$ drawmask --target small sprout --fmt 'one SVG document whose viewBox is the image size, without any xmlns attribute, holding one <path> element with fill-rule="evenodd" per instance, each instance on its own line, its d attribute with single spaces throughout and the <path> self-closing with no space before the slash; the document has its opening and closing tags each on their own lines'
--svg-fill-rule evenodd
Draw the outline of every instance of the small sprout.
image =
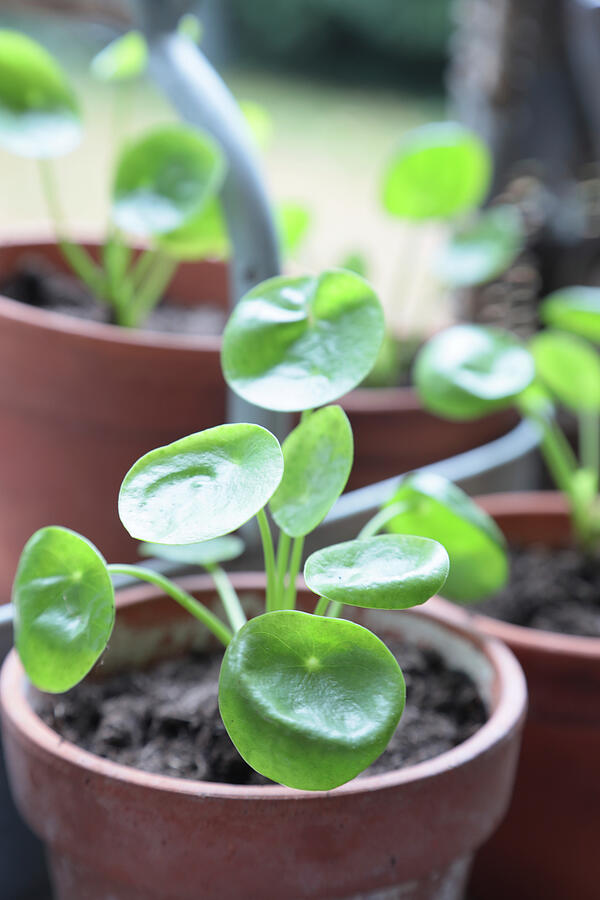
<svg viewBox="0 0 600 900">
<path fill-rule="evenodd" d="M 267 109 L 260 104 L 253 101 L 245 100 L 241 100 L 239 104 L 242 114 L 258 148 L 262 150 L 266 149 L 270 143 L 272 138 L 274 127 L 271 117 Z"/>
<path fill-rule="evenodd" d="M 225 378 L 231 388 L 250 403 L 270 409 L 285 411 L 302 411 L 334 401 L 358 385 L 368 373 L 376 358 L 384 333 L 383 312 L 374 291 L 365 280 L 347 271 L 329 270 L 317 277 L 307 276 L 294 278 L 278 277 L 270 279 L 253 289 L 242 298 L 234 310 L 225 329 L 223 341 L 222 364 Z"/>
<path fill-rule="evenodd" d="M 364 278 L 367 278 L 369 273 L 369 266 L 365 255 L 358 251 L 350 252 L 341 260 L 340 268 L 350 271 Z"/>
<path fill-rule="evenodd" d="M 475 134 L 457 123 L 445 122 L 426 125 L 415 129 L 405 135 L 385 171 L 383 186 L 383 201 L 386 211 L 395 217 L 413 221 L 446 220 L 471 210 L 478 206 L 488 191 L 491 173 L 491 159 L 487 147 Z"/>
<path fill-rule="evenodd" d="M 277 217 L 281 246 L 283 255 L 290 256 L 296 253 L 304 241 L 310 228 L 312 216 L 310 210 L 305 206 L 299 203 L 287 201 L 279 204 L 277 212 Z"/>
<path fill-rule="evenodd" d="M 79 143 L 81 138 L 81 123 L 78 103 L 63 71 L 56 61 L 37 43 L 24 35 L 8 30 L 0 30 L 0 146 L 12 153 L 34 159 L 45 159 L 70 153 Z"/>
<path fill-rule="evenodd" d="M 511 406 L 516 398 L 534 379 L 535 365 L 529 352 L 509 333 L 493 328 L 470 325 L 457 325 L 438 334 L 425 344 L 417 357 L 414 369 L 414 380 L 422 402 L 428 410 L 449 419 L 468 420 Z"/>
<path fill-rule="evenodd" d="M 525 237 L 522 219 L 516 208 L 506 205 L 493 207 L 481 213 L 472 221 L 455 230 L 437 261 L 436 268 L 438 276 L 445 284 L 454 287 L 463 287 L 481 285 L 496 278 L 510 267 L 523 248 Z"/>
<path fill-rule="evenodd" d="M 144 36 L 138 31 L 132 30 L 115 39 L 94 56 L 90 65 L 91 74 L 100 81 L 107 82 L 119 82 L 131 80 L 142 76 L 147 68 L 148 58 L 148 49 Z"/>
</svg>

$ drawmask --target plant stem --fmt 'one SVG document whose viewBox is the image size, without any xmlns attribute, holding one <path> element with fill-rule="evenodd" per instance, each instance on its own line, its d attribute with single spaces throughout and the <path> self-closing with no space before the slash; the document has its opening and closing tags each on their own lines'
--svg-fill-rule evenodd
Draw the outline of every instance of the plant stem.
<svg viewBox="0 0 600 900">
<path fill-rule="evenodd" d="M 238 596 L 226 573 L 221 567 L 216 564 L 205 564 L 204 567 L 209 573 L 213 579 L 216 588 L 222 602 L 229 621 L 234 633 L 240 630 L 247 620 Z"/>
<path fill-rule="evenodd" d="M 301 566 L 304 541 L 304 537 L 298 537 L 293 540 L 289 570 L 289 580 L 284 595 L 283 608 L 288 609 L 294 609 L 296 605 L 296 582 Z"/>
<path fill-rule="evenodd" d="M 327 613 L 327 617 L 339 617 L 342 610 L 344 604 L 338 601 L 331 601 Z"/>
<path fill-rule="evenodd" d="M 170 282 L 177 266 L 177 262 L 159 251 L 152 251 L 152 258 L 144 279 L 135 290 L 135 296 L 132 304 L 133 308 L 132 319 L 135 326 L 145 319 L 161 298 L 164 291 Z"/>
<path fill-rule="evenodd" d="M 205 606 L 181 588 L 159 573 L 145 567 L 125 564 L 109 564 L 107 568 L 110 574 L 121 574 L 131 576 L 156 585 L 163 589 L 165 593 L 177 602 L 193 616 L 200 621 L 227 647 L 233 635 L 228 626 L 224 623 Z"/>
<path fill-rule="evenodd" d="M 289 556 L 291 544 L 291 537 L 283 531 L 280 531 L 277 550 L 277 558 L 276 562 L 277 576 L 277 600 L 278 608 L 283 609 L 283 605 L 285 586 L 285 577 L 287 570 L 289 560 Z"/>
<path fill-rule="evenodd" d="M 267 612 L 276 610 L 278 608 L 277 599 L 277 582 L 274 550 L 271 532 L 264 508 L 257 513 L 257 519 L 260 531 L 263 548 L 264 557 L 267 580 L 266 605 L 265 607 Z"/>
<path fill-rule="evenodd" d="M 317 603 L 314 611 L 314 615 L 325 616 L 327 612 L 327 608 L 329 605 L 329 600 L 324 597 L 320 597 Z"/>
<path fill-rule="evenodd" d="M 398 502 L 382 508 L 364 525 L 357 535 L 357 539 L 365 539 L 373 536 L 386 524 L 398 515 L 404 512 L 409 508 L 409 504 L 402 502 Z"/>
<path fill-rule="evenodd" d="M 586 411 L 582 411 L 578 417 L 580 450 L 582 465 L 594 474 L 597 489 L 600 464 L 600 421 L 597 413 Z"/>
</svg>

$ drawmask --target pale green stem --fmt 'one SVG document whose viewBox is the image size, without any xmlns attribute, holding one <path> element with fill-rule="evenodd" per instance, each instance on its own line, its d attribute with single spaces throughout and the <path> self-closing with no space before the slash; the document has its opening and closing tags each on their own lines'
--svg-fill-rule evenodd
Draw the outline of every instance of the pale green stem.
<svg viewBox="0 0 600 900">
<path fill-rule="evenodd" d="M 327 617 L 339 617 L 343 608 L 344 604 L 338 601 L 332 601 L 329 606 L 327 613 Z"/>
<path fill-rule="evenodd" d="M 291 538 L 284 531 L 280 531 L 277 550 L 277 558 L 276 562 L 277 576 L 277 600 L 278 608 L 283 608 L 283 602 L 285 587 L 285 578 L 288 566 L 291 543 Z"/>
<path fill-rule="evenodd" d="M 247 620 L 238 596 L 225 571 L 219 566 L 215 564 L 205 564 L 204 567 L 209 573 L 213 579 L 216 588 L 221 600 L 234 634 L 241 629 Z"/>
<path fill-rule="evenodd" d="M 314 614 L 321 616 L 325 616 L 327 612 L 327 608 L 329 605 L 329 600 L 324 597 L 320 597 L 315 607 Z"/>
<path fill-rule="evenodd" d="M 581 458 L 583 466 L 594 474 L 596 486 L 597 488 L 600 463 L 600 424 L 598 415 L 594 412 L 584 411 L 578 415 L 580 450 Z"/>
<path fill-rule="evenodd" d="M 155 252 L 152 266 L 147 273 L 144 283 L 136 289 L 132 304 L 133 308 L 132 323 L 136 325 L 143 321 L 157 304 L 171 280 L 177 266 L 176 261 L 159 252 Z"/>
<path fill-rule="evenodd" d="M 265 608 L 267 612 L 276 610 L 278 608 L 277 597 L 277 584 L 274 549 L 271 532 L 264 508 L 257 513 L 257 519 L 260 531 L 263 547 L 265 566 L 267 581 L 266 604 Z"/>
<path fill-rule="evenodd" d="M 181 588 L 159 573 L 148 568 L 140 566 L 123 564 L 111 564 L 107 566 L 109 573 L 127 575 L 157 585 L 169 596 L 177 602 L 193 616 L 200 621 L 227 647 L 233 635 L 228 626 L 224 623 L 205 606 Z"/>
<path fill-rule="evenodd" d="M 283 605 L 283 609 L 294 609 L 296 604 L 296 582 L 301 566 L 304 542 L 304 537 L 298 537 L 293 540 L 289 570 L 289 580 L 285 591 Z"/>
<path fill-rule="evenodd" d="M 404 512 L 410 507 L 408 503 L 398 502 L 385 507 L 379 510 L 363 527 L 357 535 L 357 539 L 363 539 L 372 537 L 387 523 L 398 515 Z"/>
</svg>

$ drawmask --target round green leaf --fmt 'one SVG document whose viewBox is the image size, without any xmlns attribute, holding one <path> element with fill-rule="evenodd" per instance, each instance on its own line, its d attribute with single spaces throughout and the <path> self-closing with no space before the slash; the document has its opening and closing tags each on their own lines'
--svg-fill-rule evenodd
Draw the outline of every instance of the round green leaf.
<svg viewBox="0 0 600 900">
<path fill-rule="evenodd" d="M 15 612 L 15 644 L 29 679 L 41 690 L 57 693 L 70 689 L 88 673 L 105 648 L 114 625 L 114 591 L 105 561 L 97 549 L 83 537 L 65 528 L 50 526 L 37 531 L 26 544 L 18 565 L 12 596 Z"/>
<path fill-rule="evenodd" d="M 202 566 L 213 565 L 240 557 L 244 550 L 244 543 L 241 538 L 233 535 L 227 535 L 218 538 L 191 544 L 174 545 L 145 542 L 141 543 L 138 549 L 142 556 L 154 557 L 184 564 Z"/>
<path fill-rule="evenodd" d="M 162 250 L 175 259 L 190 261 L 209 258 L 218 259 L 226 259 L 230 252 L 230 243 L 221 204 L 217 197 L 211 197 L 203 209 L 183 226 L 168 233 L 155 236 L 155 242 Z"/>
<path fill-rule="evenodd" d="M 353 622 L 292 611 L 276 611 L 252 619 L 236 634 L 226 650 L 220 674 L 219 702 L 222 719 L 233 742 L 244 759 L 256 770 L 275 781 L 297 789 L 312 790 L 330 790 L 352 779 L 372 763 L 385 749 L 403 711 L 405 699 L 404 679 L 395 659 L 378 637 Z"/>
<path fill-rule="evenodd" d="M 493 520 L 461 489 L 441 476 L 427 473 L 417 473 L 404 479 L 387 505 L 401 504 L 405 509 L 386 524 L 386 529 L 395 533 L 419 535 L 436 540 L 446 548 L 450 562 L 450 570 L 443 588 L 444 596 L 460 602 L 472 602 L 499 590 L 505 583 L 508 573 L 508 565 L 503 535 Z"/>
<path fill-rule="evenodd" d="M 546 331 L 534 337 L 529 346 L 534 358 L 538 375 L 559 402 L 575 412 L 581 411 L 600 412 L 600 360 L 597 353 L 588 342 L 574 335 L 556 331 Z"/>
<path fill-rule="evenodd" d="M 491 173 L 491 159 L 487 147 L 475 134 L 457 123 L 447 122 L 426 125 L 413 130 L 405 135 L 384 173 L 383 200 L 385 209 L 394 216 L 410 220 L 449 219 L 478 206 L 488 191 Z"/>
<path fill-rule="evenodd" d="M 80 115 L 75 95 L 63 71 L 55 60 L 41 45 L 22 34 L 8 30 L 0 30 L 0 146 L 7 150 L 20 156 L 39 159 L 58 156 L 68 153 L 78 145 L 81 137 Z"/>
<path fill-rule="evenodd" d="M 270 509 L 274 520 L 280 529 L 292 537 L 300 537 L 309 533 L 322 521 L 344 489 L 351 470 L 353 458 L 353 439 L 351 426 L 345 413 L 339 406 L 328 406 L 316 411 L 292 431 L 283 444 L 284 474 L 280 484 L 270 501 Z"/>
<path fill-rule="evenodd" d="M 317 277 L 309 276 L 294 278 L 278 277 L 267 280 L 246 294 L 234 309 L 224 332 L 222 356 L 223 372 L 230 387 L 249 402 L 272 410 L 297 411 L 327 404 L 356 387 L 369 372 L 376 358 L 384 333 L 383 313 L 376 295 L 365 279 L 346 271 L 329 269 Z"/>
<path fill-rule="evenodd" d="M 550 325 L 559 330 L 570 332 L 600 344 L 600 287 L 574 286 L 556 291 L 546 297 L 539 307 L 540 317 L 545 324 Z"/>
<path fill-rule="evenodd" d="M 90 65 L 91 72 L 99 80 L 105 82 L 116 82 L 134 79 L 145 72 L 148 60 L 148 50 L 146 40 L 140 32 L 133 30 L 117 38 L 110 43 L 93 58 Z"/>
<path fill-rule="evenodd" d="M 443 418 L 459 420 L 473 419 L 511 405 L 515 399 L 534 379 L 535 365 L 531 355 L 510 333 L 489 327 L 474 325 L 458 325 L 441 332 L 426 343 L 417 356 L 413 374 L 414 382 L 424 407 Z"/>
<path fill-rule="evenodd" d="M 449 567 L 448 553 L 437 541 L 419 536 L 393 534 L 346 542 L 328 547 L 312 553 L 305 563 L 304 578 L 310 589 L 327 599 L 358 607 L 382 609 L 403 609 L 422 604 L 440 590 L 447 578 Z"/>
<path fill-rule="evenodd" d="M 119 495 L 119 514 L 125 527 L 134 538 L 162 544 L 190 544 L 222 536 L 236 530 L 265 506 L 280 482 L 283 471 L 283 459 L 280 446 L 276 438 L 264 428 L 253 424 L 230 424 L 208 429 L 149 452 L 134 464 L 125 477 Z"/>
<path fill-rule="evenodd" d="M 454 233 L 446 245 L 437 263 L 436 269 L 439 277 L 449 286 L 462 287 L 483 284 L 499 276 L 511 265 L 522 250 L 525 236 L 521 216 L 516 208 L 509 206 L 496 206 L 482 213 L 472 222 Z"/>
<path fill-rule="evenodd" d="M 218 192 L 225 174 L 225 163 L 222 151 L 209 135 L 182 124 L 172 124 L 159 127 L 128 145 L 121 154 L 117 164 L 113 190 L 112 213 L 115 224 L 126 231 L 143 236 L 166 234 L 185 225 L 201 212 L 211 198 Z"/>
</svg>

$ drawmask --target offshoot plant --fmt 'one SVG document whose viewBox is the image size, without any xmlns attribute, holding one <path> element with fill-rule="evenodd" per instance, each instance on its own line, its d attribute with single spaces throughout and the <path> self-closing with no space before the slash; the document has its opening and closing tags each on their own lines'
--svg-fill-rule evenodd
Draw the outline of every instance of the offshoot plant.
<svg viewBox="0 0 600 900">
<path fill-rule="evenodd" d="M 541 318 L 550 328 L 538 333 L 525 347 L 506 331 L 477 325 L 457 325 L 435 336 L 423 347 L 415 363 L 414 380 L 423 405 L 431 412 L 448 419 L 469 420 L 512 406 L 539 429 L 541 451 L 556 486 L 564 494 L 570 509 L 574 535 L 583 552 L 598 553 L 600 537 L 600 500 L 598 495 L 600 463 L 600 359 L 593 343 L 600 342 L 600 289 L 572 286 L 547 297 L 540 307 Z M 578 452 L 573 450 L 559 422 L 556 405 L 575 416 L 578 428 Z"/>
<path fill-rule="evenodd" d="M 304 537 L 321 522 L 345 486 L 353 458 L 352 432 L 342 408 L 331 403 L 361 381 L 373 363 L 383 336 L 383 315 L 375 293 L 360 276 L 333 269 L 317 277 L 275 278 L 257 286 L 239 302 L 224 332 L 222 363 L 228 385 L 246 399 L 271 409 L 302 412 L 302 419 L 281 446 L 272 434 L 256 424 L 230 424 L 208 429 L 147 453 L 126 474 L 119 494 L 119 513 L 125 528 L 137 539 L 159 545 L 196 545 L 222 538 L 256 516 L 263 544 L 266 576 L 265 612 L 249 621 L 231 584 L 220 567 L 214 582 L 226 614 L 223 619 L 163 575 L 142 566 L 107 563 L 91 542 L 67 529 L 53 525 L 36 532 L 23 549 L 14 584 L 16 646 L 30 680 L 43 691 L 60 692 L 71 688 L 89 672 L 110 639 L 115 613 L 111 575 L 127 574 L 156 584 L 206 626 L 225 648 L 219 683 L 219 704 L 225 727 L 244 760 L 265 776 L 292 787 L 313 790 L 334 788 L 357 775 L 384 750 L 401 716 L 405 699 L 404 680 L 398 663 L 377 635 L 339 614 L 346 606 L 401 610 L 424 602 L 442 586 L 448 573 L 448 554 L 438 542 L 421 536 L 388 534 L 338 544 L 313 553 L 305 563 L 304 578 L 315 595 L 313 613 L 296 610 L 296 579 L 301 567 Z M 280 530 L 276 548 L 266 507 Z M 213 545 L 208 547 L 209 570 L 217 564 Z"/>
</svg>

